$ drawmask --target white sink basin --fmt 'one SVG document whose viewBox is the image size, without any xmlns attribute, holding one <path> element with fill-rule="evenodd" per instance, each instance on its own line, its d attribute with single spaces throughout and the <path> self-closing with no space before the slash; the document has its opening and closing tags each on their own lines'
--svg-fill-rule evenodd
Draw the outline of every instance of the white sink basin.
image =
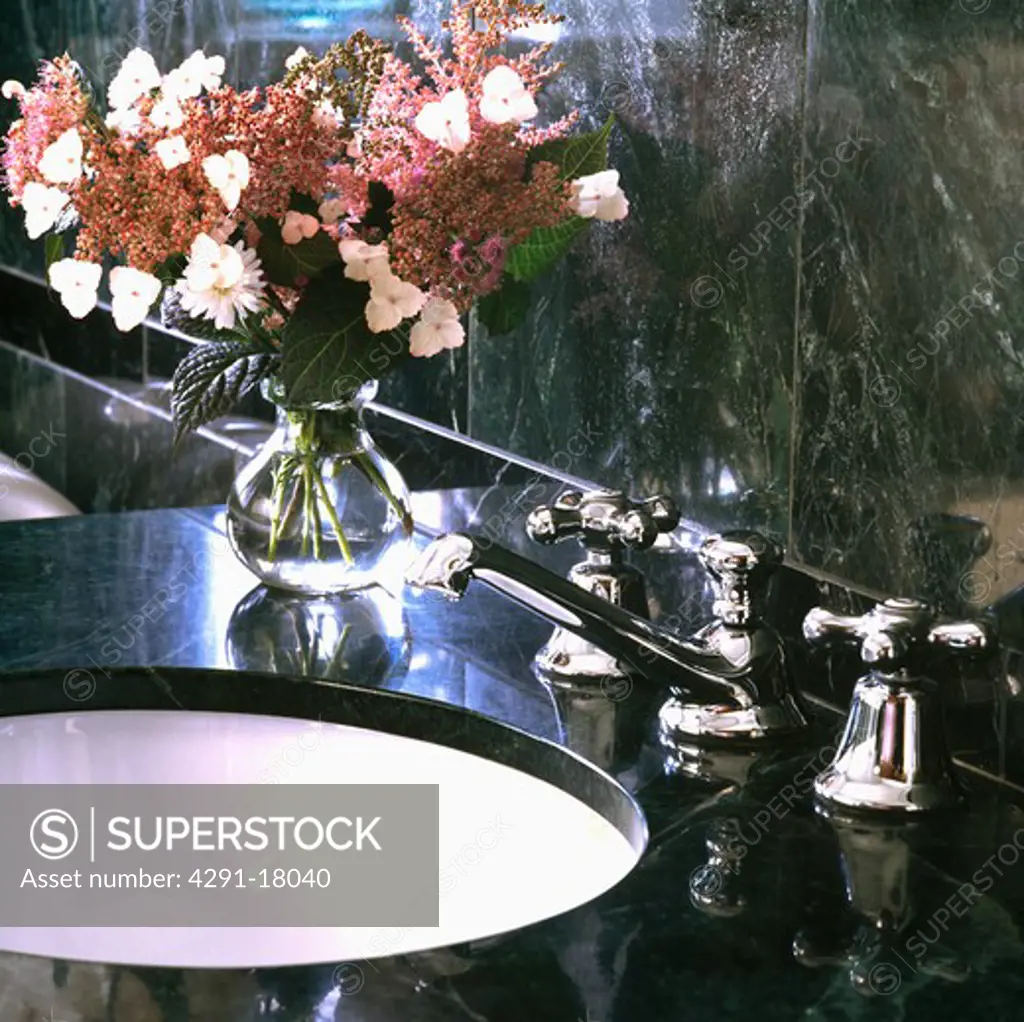
<svg viewBox="0 0 1024 1022">
<path fill-rule="evenodd" d="M 62 495 L 29 471 L 23 468 L 7 455 L 0 453 L 0 521 L 10 521 L 75 516 L 80 514 L 79 510 Z"/>
<path fill-rule="evenodd" d="M 590 901 L 622 879 L 637 863 L 646 834 L 637 807 L 631 839 L 587 804 L 535 776 L 451 748 L 356 727 L 278 717 L 213 712 L 99 710 L 82 713 L 56 713 L 0 718 L 0 775 L 7 784 L 126 784 L 281 783 L 440 784 L 440 861 L 443 867 L 476 843 L 481 830 L 498 817 L 503 825 L 497 841 L 488 834 L 486 849 L 467 857 L 455 884 L 441 896 L 439 928 L 267 928 L 263 929 L 105 928 L 0 928 L 0 950 L 65 959 L 143 966 L 245 968 L 356 961 L 438 947 L 499 934 L 548 918 Z M 562 756 L 579 766 L 573 755 L 537 741 L 545 755 Z M 615 783 L 594 770 L 599 787 Z"/>
</svg>

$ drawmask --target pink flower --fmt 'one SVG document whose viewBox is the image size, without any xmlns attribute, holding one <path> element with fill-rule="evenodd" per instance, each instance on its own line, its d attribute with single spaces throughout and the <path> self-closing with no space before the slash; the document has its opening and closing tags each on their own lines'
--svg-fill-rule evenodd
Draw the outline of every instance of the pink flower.
<svg viewBox="0 0 1024 1022">
<path fill-rule="evenodd" d="M 378 275 L 371 280 L 371 298 L 366 307 L 366 318 L 371 331 L 377 333 L 394 329 L 406 318 L 416 315 L 423 308 L 427 296 L 412 284 L 403 281 L 389 273 Z"/>
<path fill-rule="evenodd" d="M 463 346 L 465 339 L 465 334 L 456 308 L 452 302 L 432 297 L 423 309 L 420 319 L 413 327 L 410 334 L 410 354 L 415 357 L 430 357 L 444 350 Z"/>
<path fill-rule="evenodd" d="M 349 279 L 360 282 L 369 281 L 380 275 L 389 273 L 388 258 L 388 249 L 385 244 L 370 245 L 357 238 L 345 238 L 339 244 L 339 252 L 346 265 L 345 276 Z"/>
<path fill-rule="evenodd" d="M 292 210 L 287 213 L 282 230 L 282 239 L 286 245 L 295 245 L 305 239 L 310 239 L 316 235 L 320 228 L 320 223 L 315 217 Z"/>
</svg>

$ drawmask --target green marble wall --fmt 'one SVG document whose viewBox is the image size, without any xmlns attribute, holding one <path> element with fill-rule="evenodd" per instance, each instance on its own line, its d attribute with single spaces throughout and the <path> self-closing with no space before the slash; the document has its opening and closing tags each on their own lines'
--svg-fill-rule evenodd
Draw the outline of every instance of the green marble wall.
<svg viewBox="0 0 1024 1022">
<path fill-rule="evenodd" d="M 570 21 L 553 39 L 567 73 L 545 102 L 551 115 L 577 105 L 587 126 L 618 116 L 613 156 L 633 205 L 628 222 L 595 227 L 557 274 L 537 285 L 532 319 L 513 336 L 491 338 L 474 327 L 469 348 L 386 384 L 384 400 L 485 441 L 607 485 L 673 492 L 690 516 L 714 526 L 743 522 L 768 528 L 787 541 L 795 559 L 874 589 L 926 595 L 955 610 L 970 610 L 1024 582 L 1024 505 L 1019 436 L 1024 419 L 1024 369 L 1018 325 L 1024 312 L 1024 165 L 1020 157 L 1024 95 L 1024 10 L 993 0 L 553 0 Z M 429 27 L 443 16 L 444 0 L 18 0 L 0 7 L 0 77 L 27 78 L 36 59 L 66 48 L 99 75 L 137 41 L 169 65 L 197 46 L 229 54 L 233 79 L 257 82 L 297 44 L 316 45 L 361 23 L 383 33 L 399 9 Z M 0 262 L 38 272 L 40 255 L 25 242 L 19 218 L 0 215 Z"/>
</svg>

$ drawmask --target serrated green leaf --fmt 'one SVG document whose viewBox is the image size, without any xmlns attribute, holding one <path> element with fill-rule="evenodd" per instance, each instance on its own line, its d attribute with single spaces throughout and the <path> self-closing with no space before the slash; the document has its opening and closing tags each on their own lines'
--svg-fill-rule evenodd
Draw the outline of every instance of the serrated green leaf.
<svg viewBox="0 0 1024 1022">
<path fill-rule="evenodd" d="M 46 237 L 45 244 L 45 270 L 48 279 L 50 267 L 55 263 L 64 258 L 65 252 L 64 238 L 58 234 L 51 234 Z"/>
<path fill-rule="evenodd" d="M 270 217 L 256 221 L 262 235 L 257 249 L 264 273 L 271 283 L 281 286 L 292 287 L 301 276 L 312 279 L 333 264 L 341 265 L 341 259 L 337 244 L 329 235 L 321 231 L 309 239 L 304 239 L 295 245 L 286 245 L 281 236 L 281 226 Z"/>
<path fill-rule="evenodd" d="M 559 167 L 563 179 L 570 180 L 604 171 L 608 165 L 608 144 L 615 117 L 611 114 L 601 129 L 579 135 L 549 140 L 532 150 L 530 156 L 531 165 L 537 162 L 550 162 Z"/>
<path fill-rule="evenodd" d="M 511 332 L 524 321 L 529 310 L 531 298 L 531 289 L 529 284 L 506 276 L 500 289 L 487 295 L 478 302 L 476 309 L 478 319 L 491 335 L 497 336 Z"/>
<path fill-rule="evenodd" d="M 589 221 L 580 217 L 575 217 L 552 228 L 538 228 L 523 242 L 509 250 L 504 272 L 518 281 L 527 282 L 535 279 L 558 263 L 567 253 L 576 239 L 586 228 Z"/>
<path fill-rule="evenodd" d="M 374 335 L 366 323 L 365 308 L 369 298 L 369 285 L 349 280 L 339 272 L 324 275 L 307 287 L 298 306 L 285 327 L 282 336 L 282 360 L 280 374 L 287 402 L 297 405 L 327 403 L 341 399 L 367 382 L 390 372 L 409 357 L 409 344 L 402 330 Z"/>
<path fill-rule="evenodd" d="M 219 342 L 198 345 L 179 364 L 172 379 L 172 410 L 175 433 L 175 445 L 187 433 L 225 414 L 247 393 L 275 369 L 278 357 L 255 350 L 252 346 L 239 342 Z"/>
</svg>

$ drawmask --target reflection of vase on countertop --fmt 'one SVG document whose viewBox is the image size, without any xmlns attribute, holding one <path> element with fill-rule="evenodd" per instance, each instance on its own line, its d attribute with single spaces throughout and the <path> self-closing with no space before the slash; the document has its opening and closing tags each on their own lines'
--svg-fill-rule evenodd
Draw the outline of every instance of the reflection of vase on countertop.
<svg viewBox="0 0 1024 1022">
<path fill-rule="evenodd" d="M 315 594 L 349 592 L 370 586 L 403 570 L 412 526 L 410 491 L 397 469 L 381 452 L 364 426 L 363 409 L 378 391 L 375 380 L 334 403 L 292 407 L 284 404 L 274 379 L 264 381 L 264 395 L 278 406 L 277 430 L 235 479 L 228 501 L 228 534 L 237 556 L 264 584 L 293 592 Z"/>
<path fill-rule="evenodd" d="M 227 656 L 234 669 L 323 678 L 377 687 L 403 676 L 408 669 L 411 649 L 411 635 L 402 604 L 379 588 L 343 597 L 321 598 L 305 597 L 274 591 L 261 586 L 249 593 L 236 607 L 227 631 Z"/>
</svg>

